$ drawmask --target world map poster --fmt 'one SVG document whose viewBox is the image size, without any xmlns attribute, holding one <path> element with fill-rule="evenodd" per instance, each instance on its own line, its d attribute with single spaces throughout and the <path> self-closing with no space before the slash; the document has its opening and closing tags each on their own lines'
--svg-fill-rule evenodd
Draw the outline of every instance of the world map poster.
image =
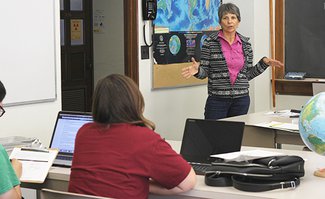
<svg viewBox="0 0 325 199">
<path fill-rule="evenodd" d="M 189 62 L 192 56 L 198 61 L 200 58 L 200 53 L 203 42 L 208 35 L 219 29 L 218 9 L 223 0 L 157 0 L 157 16 L 153 23 L 154 23 L 154 55 L 155 63 L 160 64 L 168 64 Z"/>
</svg>

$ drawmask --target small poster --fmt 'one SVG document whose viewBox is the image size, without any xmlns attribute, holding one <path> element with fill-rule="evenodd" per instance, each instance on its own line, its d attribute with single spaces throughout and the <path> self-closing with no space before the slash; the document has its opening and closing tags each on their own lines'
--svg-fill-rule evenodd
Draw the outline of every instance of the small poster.
<svg viewBox="0 0 325 199">
<path fill-rule="evenodd" d="M 80 19 L 74 19 L 72 20 L 71 21 L 71 45 L 82 45 L 83 43 L 83 21 Z"/>
<path fill-rule="evenodd" d="M 104 10 L 95 10 L 94 14 L 93 23 L 93 29 L 94 33 L 104 33 L 105 31 L 104 18 L 105 20 Z"/>
</svg>

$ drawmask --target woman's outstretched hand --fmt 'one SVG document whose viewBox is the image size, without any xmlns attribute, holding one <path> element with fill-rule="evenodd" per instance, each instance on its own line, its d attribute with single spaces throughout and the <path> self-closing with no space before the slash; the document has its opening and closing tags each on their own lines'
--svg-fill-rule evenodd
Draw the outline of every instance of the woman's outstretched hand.
<svg viewBox="0 0 325 199">
<path fill-rule="evenodd" d="M 187 67 L 185 67 L 182 69 L 182 73 L 181 73 L 183 77 L 187 79 L 196 74 L 197 72 L 198 74 L 199 64 L 200 66 L 199 62 L 195 62 L 197 61 L 192 57 L 191 59 L 192 63 L 193 64 Z"/>
<path fill-rule="evenodd" d="M 270 66 L 274 66 L 279 68 L 284 67 L 284 64 L 281 62 L 277 60 L 272 59 L 265 57 L 264 56 L 263 61 L 264 63 Z"/>
</svg>

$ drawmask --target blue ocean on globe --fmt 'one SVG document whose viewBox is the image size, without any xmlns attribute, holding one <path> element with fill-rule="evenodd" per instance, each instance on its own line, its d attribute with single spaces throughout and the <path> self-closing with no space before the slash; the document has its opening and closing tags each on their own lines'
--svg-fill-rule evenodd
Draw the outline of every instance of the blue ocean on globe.
<svg viewBox="0 0 325 199">
<path fill-rule="evenodd" d="M 169 31 L 195 31 L 212 30 L 216 30 L 219 25 L 218 13 L 218 9 L 222 0 L 168 0 L 167 0 L 157 0 L 157 16 L 154 22 L 155 26 L 160 27 L 164 27 L 169 28 Z"/>
<path fill-rule="evenodd" d="M 321 92 L 310 99 L 305 105 L 302 110 L 300 114 L 299 121 L 299 132 L 302 139 L 308 148 L 317 153 L 321 155 L 325 155 L 325 92 Z"/>
</svg>

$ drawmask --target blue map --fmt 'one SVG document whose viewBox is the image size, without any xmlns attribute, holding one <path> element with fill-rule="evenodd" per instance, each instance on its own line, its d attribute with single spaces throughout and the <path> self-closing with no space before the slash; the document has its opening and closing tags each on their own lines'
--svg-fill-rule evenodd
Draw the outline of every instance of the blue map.
<svg viewBox="0 0 325 199">
<path fill-rule="evenodd" d="M 221 0 L 157 0 L 157 16 L 154 22 L 156 28 L 168 28 L 169 32 L 174 31 L 179 32 L 186 31 L 184 32 L 201 31 L 212 31 L 217 29 L 219 25 L 218 13 L 218 9 L 221 3 Z"/>
</svg>

